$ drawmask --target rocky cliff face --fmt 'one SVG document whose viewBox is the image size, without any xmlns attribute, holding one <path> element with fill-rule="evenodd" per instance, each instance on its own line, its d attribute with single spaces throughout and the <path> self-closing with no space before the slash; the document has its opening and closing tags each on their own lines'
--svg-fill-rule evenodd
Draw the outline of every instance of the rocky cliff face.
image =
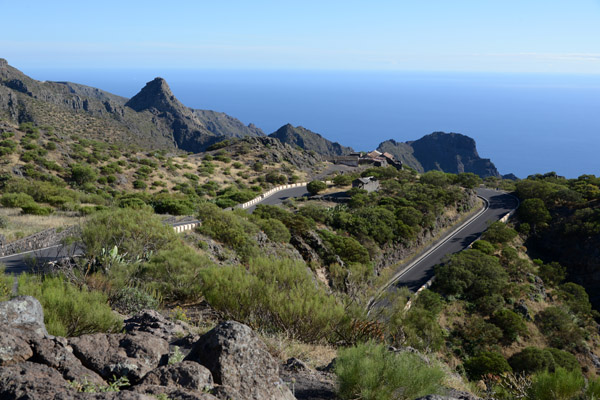
<svg viewBox="0 0 600 400">
<path fill-rule="evenodd" d="M 202 150 L 212 143 L 231 137 L 254 136 L 263 135 L 261 130 L 251 125 L 246 126 L 236 119 L 221 113 L 211 111 L 195 110 L 186 107 L 177 100 L 164 80 L 158 78 L 150 82 L 131 100 L 94 88 L 69 82 L 40 82 L 32 79 L 8 64 L 5 59 L 0 59 L 0 116 L 16 123 L 29 122 L 52 126 L 64 134 L 75 134 L 111 142 L 133 143 L 144 148 L 180 148 L 187 151 L 197 152 Z"/>
<path fill-rule="evenodd" d="M 483 178 L 491 176 L 500 177 L 499 173 L 494 165 L 490 160 L 479 157 L 474 140 L 468 136 L 456 133 L 435 132 L 415 141 L 400 143 L 393 141 L 387 141 L 380 144 L 377 150 L 389 152 L 413 168 L 420 172 L 432 170 L 439 170 L 450 173 L 458 173 L 469 172 L 474 173 Z"/>
<path fill-rule="evenodd" d="M 323 156 L 336 156 L 345 155 L 354 152 L 352 148 L 343 146 L 336 142 L 332 142 L 324 138 L 319 134 L 311 131 L 300 126 L 295 127 L 290 124 L 287 124 L 268 136 L 279 139 L 283 143 L 293 146 L 297 146 L 307 151 L 312 151 Z"/>
</svg>

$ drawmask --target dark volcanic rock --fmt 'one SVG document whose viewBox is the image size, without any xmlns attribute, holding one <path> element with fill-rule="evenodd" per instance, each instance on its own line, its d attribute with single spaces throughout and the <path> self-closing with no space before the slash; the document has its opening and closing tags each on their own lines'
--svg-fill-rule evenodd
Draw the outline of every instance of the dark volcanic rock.
<svg viewBox="0 0 600 400">
<path fill-rule="evenodd" d="M 234 388 L 245 399 L 295 399 L 291 392 L 278 376 L 278 365 L 268 352 L 265 345 L 248 326 L 232 321 L 227 321 L 219 325 L 201 337 L 185 360 L 196 361 L 207 367 L 212 373 L 216 383 Z"/>
<path fill-rule="evenodd" d="M 345 155 L 354 152 L 352 148 L 343 146 L 336 142 L 332 142 L 324 138 L 319 134 L 311 131 L 300 126 L 295 127 L 290 124 L 287 124 L 268 136 L 278 139 L 283 143 L 293 146 L 297 146 L 307 151 L 313 151 L 318 154 L 325 156 L 334 156 Z"/>
<path fill-rule="evenodd" d="M 414 150 L 414 156 L 421 164 L 425 171 L 434 170 L 439 170 L 450 173 L 472 172 L 482 177 L 494 176 L 499 177 L 500 175 L 492 162 L 488 159 L 484 159 L 480 158 L 477 152 L 475 141 L 471 138 L 462 134 L 454 133 L 435 132 L 416 141 L 409 143 Z"/>
<path fill-rule="evenodd" d="M 198 152 L 203 150 L 211 144 L 223 139 L 221 135 L 216 135 L 205 127 L 200 119 L 194 114 L 192 110 L 186 107 L 175 98 L 165 80 L 161 78 L 155 78 L 154 80 L 147 83 L 145 87 L 124 105 L 138 112 L 147 111 L 165 121 L 166 125 L 172 130 L 173 136 L 178 147 L 187 151 Z"/>
<path fill-rule="evenodd" d="M 47 335 L 44 320 L 43 310 L 41 305 L 38 300 L 30 296 L 19 296 L 5 302 L 0 302 L 0 326 L 7 327 L 29 331 L 43 335 Z"/>
<path fill-rule="evenodd" d="M 420 172 L 424 172 L 432 170 L 439 170 L 450 173 L 472 172 L 483 178 L 490 176 L 501 177 L 491 160 L 479 158 L 475 141 L 470 137 L 456 133 L 435 132 L 418 140 L 402 143 L 390 140 L 381 143 L 378 148 L 379 151 L 388 152 L 408 166 Z"/>
<path fill-rule="evenodd" d="M 58 372 L 47 366 L 30 362 L 25 362 L 0 368 L 0 398 L 3 399 L 68 399 L 74 398 L 76 392 Z"/>
<path fill-rule="evenodd" d="M 170 387 L 154 385 L 143 385 L 134 387 L 131 389 L 137 393 L 148 394 L 150 398 L 155 399 L 160 395 L 166 395 L 168 399 L 187 400 L 217 400 L 217 398 L 211 394 L 198 391 L 193 391 L 175 387 Z M 228 400 L 237 400 L 232 398 Z"/>
<path fill-rule="evenodd" d="M 116 376 L 118 377 L 125 376 L 133 383 L 137 382 L 147 373 L 157 367 L 166 363 L 169 351 L 168 343 L 164 340 L 147 333 L 140 332 L 135 334 L 93 334 L 70 338 L 69 343 L 72 347 L 75 355 L 88 368 L 96 372 L 106 379 Z"/>
<path fill-rule="evenodd" d="M 19 363 L 27 360 L 33 356 L 33 351 L 26 341 L 17 336 L 5 331 L 0 331 L 0 367 L 13 364 Z"/>
<path fill-rule="evenodd" d="M 141 381 L 139 385 L 152 385 L 176 387 L 197 391 L 204 391 L 214 388 L 213 379 L 210 371 L 205 367 L 195 362 L 187 361 L 181 362 L 170 365 L 162 366 L 148 373 Z"/>
<path fill-rule="evenodd" d="M 170 343 L 171 342 L 189 334 L 189 329 L 186 324 L 180 321 L 174 322 L 169 320 L 155 310 L 144 310 L 129 318 L 124 321 L 126 331 L 131 333 L 136 332 L 146 332 L 163 339 Z"/>
</svg>

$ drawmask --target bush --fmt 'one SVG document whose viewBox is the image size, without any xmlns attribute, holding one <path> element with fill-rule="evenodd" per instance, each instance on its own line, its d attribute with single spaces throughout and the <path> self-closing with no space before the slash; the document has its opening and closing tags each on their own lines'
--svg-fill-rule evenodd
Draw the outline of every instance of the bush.
<svg viewBox="0 0 600 400">
<path fill-rule="evenodd" d="M 98 291 L 89 291 L 84 288 L 78 288 L 60 277 L 42 276 L 24 274 L 19 277 L 19 285 L 18 290 L 20 295 L 29 295 L 37 298 L 42 305 L 44 312 L 44 319 L 47 330 L 51 335 L 68 337 L 99 332 L 119 332 L 122 328 L 122 320 L 115 315 L 108 304 L 108 299 L 104 294 Z"/>
<path fill-rule="evenodd" d="M 579 345 L 582 339 L 582 333 L 580 329 L 573 321 L 572 317 L 565 311 L 558 307 L 549 307 L 539 313 L 535 318 L 535 322 L 540 330 L 547 338 L 550 345 L 559 349 L 566 348 L 573 348 Z"/>
<path fill-rule="evenodd" d="M 258 227 L 239 215 L 229 211 L 223 211 L 213 204 L 208 203 L 200 204 L 198 216 L 202 223 L 198 228 L 198 231 L 211 237 L 233 248 L 242 258 L 247 259 L 258 254 L 258 250 L 252 236 L 258 233 Z"/>
<path fill-rule="evenodd" d="M 495 251 L 495 247 L 489 242 L 485 240 L 477 240 L 472 244 L 472 248 L 480 251 L 485 254 L 489 255 L 493 255 Z"/>
<path fill-rule="evenodd" d="M 53 211 L 54 210 L 50 207 L 44 207 L 34 203 L 26 205 L 25 205 L 21 207 L 22 209 L 22 213 L 25 214 L 33 215 L 44 216 L 50 215 Z"/>
<path fill-rule="evenodd" d="M 482 239 L 486 240 L 493 243 L 505 243 L 509 242 L 515 238 L 518 234 L 514 229 L 510 228 L 505 224 L 501 222 L 494 222 L 487 229 L 482 236 Z"/>
<path fill-rule="evenodd" d="M 556 366 L 555 360 L 549 351 L 533 347 L 528 347 L 517 353 L 509 358 L 509 363 L 515 372 L 524 372 L 529 374 L 535 372 L 548 370 L 549 371 L 554 371 Z"/>
<path fill-rule="evenodd" d="M 566 268 L 562 266 L 557 262 L 550 262 L 552 263 L 544 264 L 540 265 L 539 269 L 538 274 L 546 284 L 551 285 L 557 285 L 566 279 Z"/>
<path fill-rule="evenodd" d="M 209 304 L 227 317 L 243 322 L 254 328 L 267 332 L 283 332 L 293 338 L 299 338 L 305 342 L 317 342 L 323 339 L 333 340 L 335 327 L 341 322 L 345 314 L 344 308 L 320 286 L 315 282 L 312 274 L 304 262 L 287 259 L 274 259 L 261 258 L 250 260 L 247 268 L 240 266 L 211 267 L 200 272 L 203 283 L 203 293 Z"/>
<path fill-rule="evenodd" d="M 136 189 L 146 189 L 147 187 L 147 183 L 142 180 L 136 179 L 138 180 L 133 181 L 133 187 Z"/>
<path fill-rule="evenodd" d="M 181 245 L 171 250 L 164 250 L 160 251 L 147 262 L 143 264 L 137 276 L 145 286 L 160 293 L 163 299 L 169 301 L 197 300 L 201 295 L 201 290 L 202 282 L 200 277 L 201 270 L 214 264 L 207 257 L 201 256 L 188 247 Z"/>
<path fill-rule="evenodd" d="M 502 309 L 493 315 L 491 322 L 500 328 L 503 333 L 503 342 L 506 344 L 510 344 L 517 340 L 518 336 L 523 336 L 528 333 L 527 328 L 521 316 L 510 310 L 506 309 Z"/>
<path fill-rule="evenodd" d="M 341 350 L 335 362 L 335 372 L 339 380 L 339 396 L 343 399 L 388 400 L 413 399 L 432 394 L 441 394 L 443 390 L 444 373 L 440 367 L 428 365 L 416 355 L 408 352 L 395 353 L 388 350 L 386 346 L 381 344 L 366 343 L 354 347 Z"/>
<path fill-rule="evenodd" d="M 159 300 L 145 290 L 135 287 L 126 287 L 119 290 L 113 295 L 111 296 L 110 301 L 113 308 L 124 314 L 134 314 L 146 309 L 157 309 L 160 304 Z"/>
<path fill-rule="evenodd" d="M 324 190 L 328 187 L 327 186 L 324 182 L 316 180 L 312 180 L 314 181 L 309 182 L 307 186 L 307 190 L 311 195 L 315 195 Z"/>
<path fill-rule="evenodd" d="M 471 380 L 478 380 L 487 374 L 498 375 L 503 373 L 512 371 L 511 367 L 503 356 L 499 353 L 490 351 L 481 353 L 478 355 L 467 360 L 464 364 L 465 369 Z"/>
<path fill-rule="evenodd" d="M 25 193 L 6 193 L 0 198 L 0 202 L 4 207 L 19 208 L 30 205 L 35 203 L 34 199 L 29 195 Z"/>
<path fill-rule="evenodd" d="M 118 208 L 100 212 L 92 216 L 82 228 L 82 239 L 85 245 L 87 255 L 91 258 L 96 258 L 100 256 L 103 250 L 107 251 L 117 246 L 119 252 L 126 260 L 133 261 L 139 259 L 145 259 L 153 253 L 165 249 L 172 248 L 178 239 L 172 227 L 163 224 L 155 214 L 145 209 Z"/>
<path fill-rule="evenodd" d="M 557 368 L 555 372 L 542 371 L 538 373 L 533 377 L 532 384 L 528 392 L 528 398 L 532 400 L 567 400 L 572 399 L 582 391 L 585 383 L 583 376 L 579 372 L 573 371 L 568 371 L 562 368 Z"/>
<path fill-rule="evenodd" d="M 72 181 L 77 185 L 81 186 L 87 183 L 91 183 L 95 182 L 97 178 L 97 174 L 91 166 L 87 165 L 80 164 L 76 164 L 70 167 L 70 172 Z"/>
<path fill-rule="evenodd" d="M 278 220 L 273 218 L 267 219 L 259 219 L 254 222 L 260 227 L 260 228 L 268 237 L 272 241 L 280 243 L 289 243 L 291 236 L 290 232 L 287 228 L 282 222 Z"/>
</svg>

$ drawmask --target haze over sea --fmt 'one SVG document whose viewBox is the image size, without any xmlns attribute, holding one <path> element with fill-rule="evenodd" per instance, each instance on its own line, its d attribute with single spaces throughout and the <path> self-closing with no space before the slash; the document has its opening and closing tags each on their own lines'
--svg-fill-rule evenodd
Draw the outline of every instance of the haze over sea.
<svg viewBox="0 0 600 400">
<path fill-rule="evenodd" d="M 96 87 L 121 96 L 132 97 L 149 81 L 158 75 L 165 78 L 177 98 L 188 107 L 225 112 L 247 124 L 252 122 L 268 134 L 289 122 L 322 134 L 325 138 L 361 150 L 375 149 L 380 142 L 389 139 L 400 141 L 415 140 L 434 131 L 458 132 L 476 139 L 479 155 L 492 160 L 502 174 L 513 173 L 522 178 L 532 174 L 553 171 L 570 178 L 585 174 L 600 174 L 600 75 L 566 75 L 406 72 L 210 70 L 58 70 L 40 69 L 23 71 L 38 80 L 66 80 Z"/>
</svg>

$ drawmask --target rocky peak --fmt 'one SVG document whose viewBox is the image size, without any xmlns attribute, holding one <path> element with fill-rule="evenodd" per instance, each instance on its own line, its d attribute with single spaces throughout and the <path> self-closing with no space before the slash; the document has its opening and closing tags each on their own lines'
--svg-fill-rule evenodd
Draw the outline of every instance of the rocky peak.
<svg viewBox="0 0 600 400">
<path fill-rule="evenodd" d="M 348 147 L 343 146 L 336 142 L 332 142 L 324 138 L 319 134 L 311 131 L 301 126 L 295 127 L 288 123 L 280 128 L 275 132 L 268 136 L 276 138 L 283 142 L 292 146 L 297 146 L 308 151 L 313 151 L 320 155 L 329 156 L 335 156 L 348 154 L 354 150 Z"/>
<path fill-rule="evenodd" d="M 127 106 L 137 111 L 141 111 L 154 109 L 163 112 L 172 112 L 176 109 L 181 109 L 185 108 L 174 96 L 170 88 L 167 83 L 163 78 L 158 77 L 153 80 L 146 83 L 145 87 L 125 104 Z"/>
<path fill-rule="evenodd" d="M 2 58 L 0 58 L 0 69 L 4 69 L 8 67 L 8 63 L 6 59 Z"/>
</svg>

